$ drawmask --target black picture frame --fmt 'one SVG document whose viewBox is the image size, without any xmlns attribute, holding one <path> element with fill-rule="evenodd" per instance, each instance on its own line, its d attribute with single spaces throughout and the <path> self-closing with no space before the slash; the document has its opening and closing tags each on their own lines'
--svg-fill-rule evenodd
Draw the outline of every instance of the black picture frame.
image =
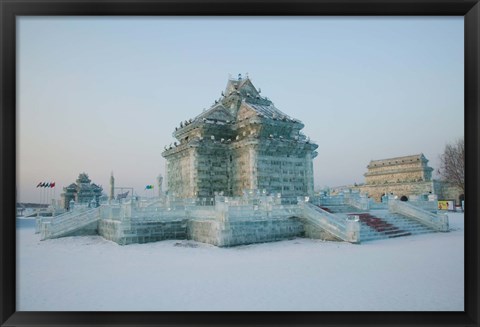
<svg viewBox="0 0 480 327">
<path fill-rule="evenodd" d="M 1 94 L 1 145 L 0 176 L 1 184 L 0 207 L 1 212 L 0 269 L 0 322 L 2 326 L 198 326 L 234 325 L 239 326 L 343 326 L 366 325 L 415 326 L 478 326 L 479 264 L 478 185 L 479 157 L 479 96 L 480 6 L 477 0 L 336 0 L 265 0 L 261 1 L 247 0 L 222 1 L 218 0 L 108 0 L 104 1 L 80 0 L 0 0 L 1 40 Z M 16 68 L 16 16 L 32 16 L 57 15 L 95 16 L 102 15 L 225 15 L 229 16 L 238 15 L 258 16 L 263 15 L 296 15 L 300 16 L 321 15 L 417 15 L 464 16 L 465 22 L 465 102 L 466 190 L 468 203 L 465 215 L 465 312 L 186 312 L 16 312 L 15 231 L 16 150 L 15 146 L 16 132 Z"/>
</svg>

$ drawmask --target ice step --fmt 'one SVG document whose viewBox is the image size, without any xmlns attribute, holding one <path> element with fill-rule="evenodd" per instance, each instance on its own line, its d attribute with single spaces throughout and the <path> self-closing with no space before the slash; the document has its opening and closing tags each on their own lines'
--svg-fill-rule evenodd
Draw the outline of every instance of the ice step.
<svg viewBox="0 0 480 327">
<path fill-rule="evenodd" d="M 361 236 L 361 241 L 365 241 L 382 239 L 391 238 L 421 234 L 433 232 L 431 229 L 415 221 L 397 214 L 392 214 L 387 211 L 379 211 L 374 213 L 355 213 L 347 214 L 347 216 L 358 216 L 362 225 L 360 230 Z"/>
</svg>

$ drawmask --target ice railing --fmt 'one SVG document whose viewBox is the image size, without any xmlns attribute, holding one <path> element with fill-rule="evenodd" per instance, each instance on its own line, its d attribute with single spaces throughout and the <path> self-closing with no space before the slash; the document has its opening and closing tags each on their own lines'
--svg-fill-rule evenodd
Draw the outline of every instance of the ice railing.
<svg viewBox="0 0 480 327">
<path fill-rule="evenodd" d="M 171 219 L 176 219 L 176 216 L 184 216 L 184 210 L 179 211 L 175 210 L 170 211 L 162 206 L 158 205 L 144 206 L 144 202 L 140 205 L 134 201 L 127 201 L 122 203 L 114 203 L 102 205 L 100 215 L 102 219 L 120 221 L 129 221 L 134 220 L 147 222 L 156 221 L 161 221 Z"/>
<path fill-rule="evenodd" d="M 238 205 L 232 206 L 228 205 L 228 215 L 230 220 L 234 219 L 237 220 L 262 219 L 282 219 L 291 216 L 298 216 L 299 213 L 298 206 L 294 205 L 276 205 L 272 206 L 250 205 Z"/>
<path fill-rule="evenodd" d="M 154 208 L 159 207 L 164 205 L 164 199 L 160 198 L 155 198 L 151 199 L 140 199 L 138 202 L 138 207 L 143 208 L 148 208 L 152 207 Z"/>
<path fill-rule="evenodd" d="M 309 202 L 314 204 L 317 205 L 327 206 L 332 205 L 344 205 L 345 203 L 344 195 L 342 194 L 338 194 L 340 195 L 327 195 L 315 196 L 311 198 Z"/>
<path fill-rule="evenodd" d="M 139 223 L 162 222 L 194 218 L 198 216 L 202 217 L 213 218 L 215 207 L 211 206 L 197 206 L 194 199 L 173 199 L 162 199 L 150 201 L 142 201 L 130 200 L 119 203 L 113 203 L 102 206 L 101 215 L 102 219 L 116 220 L 118 221 Z"/>
<path fill-rule="evenodd" d="M 145 222 L 166 221 L 186 219 L 187 218 L 185 210 L 173 210 L 152 208 L 151 210 L 145 210 L 139 211 L 134 209 L 131 211 L 131 215 L 125 217 L 124 220 L 134 220 L 137 222 L 141 221 Z"/>
<path fill-rule="evenodd" d="M 370 200 L 366 194 L 363 194 L 357 191 L 348 191 L 346 190 L 336 195 L 325 195 L 315 196 L 311 198 L 310 202 L 317 205 L 326 206 L 338 206 L 347 205 L 352 206 L 361 210 L 369 210 L 371 205 Z"/>
<path fill-rule="evenodd" d="M 53 218 L 49 221 L 42 222 L 41 229 L 41 240 L 57 237 L 61 235 L 75 230 L 96 221 L 100 218 L 99 208 L 94 208 L 94 209 L 74 211 L 68 212 Z"/>
<path fill-rule="evenodd" d="M 301 202 L 299 203 L 303 210 L 304 218 L 314 225 L 323 229 L 342 240 L 353 243 L 360 243 L 360 224 L 358 219 L 350 219 L 330 213 L 308 202 Z"/>
<path fill-rule="evenodd" d="M 231 197 L 217 196 L 215 199 L 215 213 L 216 217 L 221 217 L 221 220 L 237 221 L 283 219 L 299 215 L 299 207 L 296 205 L 291 205 L 281 204 L 280 198 L 273 196 L 262 195 L 257 197 Z"/>
<path fill-rule="evenodd" d="M 388 203 L 386 202 L 375 202 L 375 200 L 371 199 L 370 198 L 369 208 L 372 210 L 384 210 L 388 209 Z"/>
<path fill-rule="evenodd" d="M 58 221 L 62 221 L 70 219 L 70 217 L 74 217 L 83 212 L 87 211 L 89 208 L 87 204 L 76 204 L 72 210 L 64 212 L 58 215 L 46 216 L 37 216 L 36 221 L 36 228 L 35 233 L 40 233 L 42 229 L 42 226 L 46 223 L 50 224 L 53 220 Z"/>
<path fill-rule="evenodd" d="M 399 200 L 390 200 L 388 203 L 389 207 L 389 211 L 393 213 L 398 213 L 412 218 L 426 226 L 431 228 L 437 231 L 447 232 L 449 229 L 449 224 L 448 215 L 444 214 L 437 214 L 423 209 Z"/>
<path fill-rule="evenodd" d="M 209 200 L 216 205 L 203 205 L 207 202 L 198 199 L 190 198 L 183 199 L 173 198 L 167 198 L 158 202 L 152 202 L 131 200 L 120 203 L 114 203 L 102 205 L 101 214 L 102 219 L 106 219 L 122 221 L 141 222 L 157 222 L 185 219 L 217 219 L 219 215 L 218 212 L 222 210 L 222 215 L 231 220 L 242 221 L 254 219 L 284 219 L 294 216 L 298 217 L 301 210 L 297 205 L 282 204 L 280 197 L 271 195 L 246 194 L 248 195 L 237 197 L 229 197 L 217 195 Z"/>
<path fill-rule="evenodd" d="M 345 197 L 345 204 L 346 204 L 361 210 L 369 210 L 370 208 L 370 200 L 366 195 L 358 193 L 348 193 Z"/>
</svg>

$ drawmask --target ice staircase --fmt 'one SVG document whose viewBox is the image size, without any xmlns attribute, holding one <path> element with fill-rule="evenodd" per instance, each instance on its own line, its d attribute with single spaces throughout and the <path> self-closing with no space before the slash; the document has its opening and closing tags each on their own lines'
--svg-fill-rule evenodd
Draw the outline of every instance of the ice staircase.
<svg viewBox="0 0 480 327">
<path fill-rule="evenodd" d="M 435 232 L 435 230 L 416 221 L 400 214 L 387 212 L 383 219 L 386 221 L 398 227 L 399 228 L 407 231 L 413 235 L 420 234 Z"/>
<path fill-rule="evenodd" d="M 374 239 L 387 238 L 391 238 L 410 235 L 412 234 L 408 231 L 400 228 L 394 224 L 390 223 L 383 219 L 375 216 L 369 213 L 359 213 L 355 214 L 349 214 L 349 216 L 357 216 L 362 224 L 361 233 L 361 237 L 362 241 Z"/>
<path fill-rule="evenodd" d="M 41 240 L 63 237 L 71 235 L 84 229 L 97 222 L 100 218 L 100 207 L 91 209 L 91 208 L 70 211 L 42 222 L 40 228 Z"/>
<path fill-rule="evenodd" d="M 388 211 L 379 212 L 375 212 L 347 214 L 350 216 L 358 216 L 361 223 L 362 224 L 360 233 L 362 242 L 372 240 L 391 238 L 435 232 L 434 230 L 416 221 L 402 215 L 388 212 Z"/>
<path fill-rule="evenodd" d="M 361 225 L 360 228 L 360 241 L 362 242 L 366 241 L 391 238 L 435 232 L 435 230 L 408 217 L 397 213 L 393 213 L 388 210 L 371 210 L 367 212 L 350 205 L 343 204 L 341 205 L 337 205 L 319 206 L 320 209 L 334 215 L 341 217 L 343 216 L 343 219 L 358 217 Z"/>
</svg>

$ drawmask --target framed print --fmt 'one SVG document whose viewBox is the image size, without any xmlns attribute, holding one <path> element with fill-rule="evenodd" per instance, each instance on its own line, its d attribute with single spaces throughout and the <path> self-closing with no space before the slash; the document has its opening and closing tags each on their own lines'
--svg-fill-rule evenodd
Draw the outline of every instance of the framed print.
<svg viewBox="0 0 480 327">
<path fill-rule="evenodd" d="M 18 1 L 2 2 L 2 83 L 1 320 L 2 326 L 69 325 L 333 325 L 348 326 L 357 324 L 478 326 L 478 84 L 479 5 L 477 1 L 317 2 L 125 1 Z"/>
</svg>

